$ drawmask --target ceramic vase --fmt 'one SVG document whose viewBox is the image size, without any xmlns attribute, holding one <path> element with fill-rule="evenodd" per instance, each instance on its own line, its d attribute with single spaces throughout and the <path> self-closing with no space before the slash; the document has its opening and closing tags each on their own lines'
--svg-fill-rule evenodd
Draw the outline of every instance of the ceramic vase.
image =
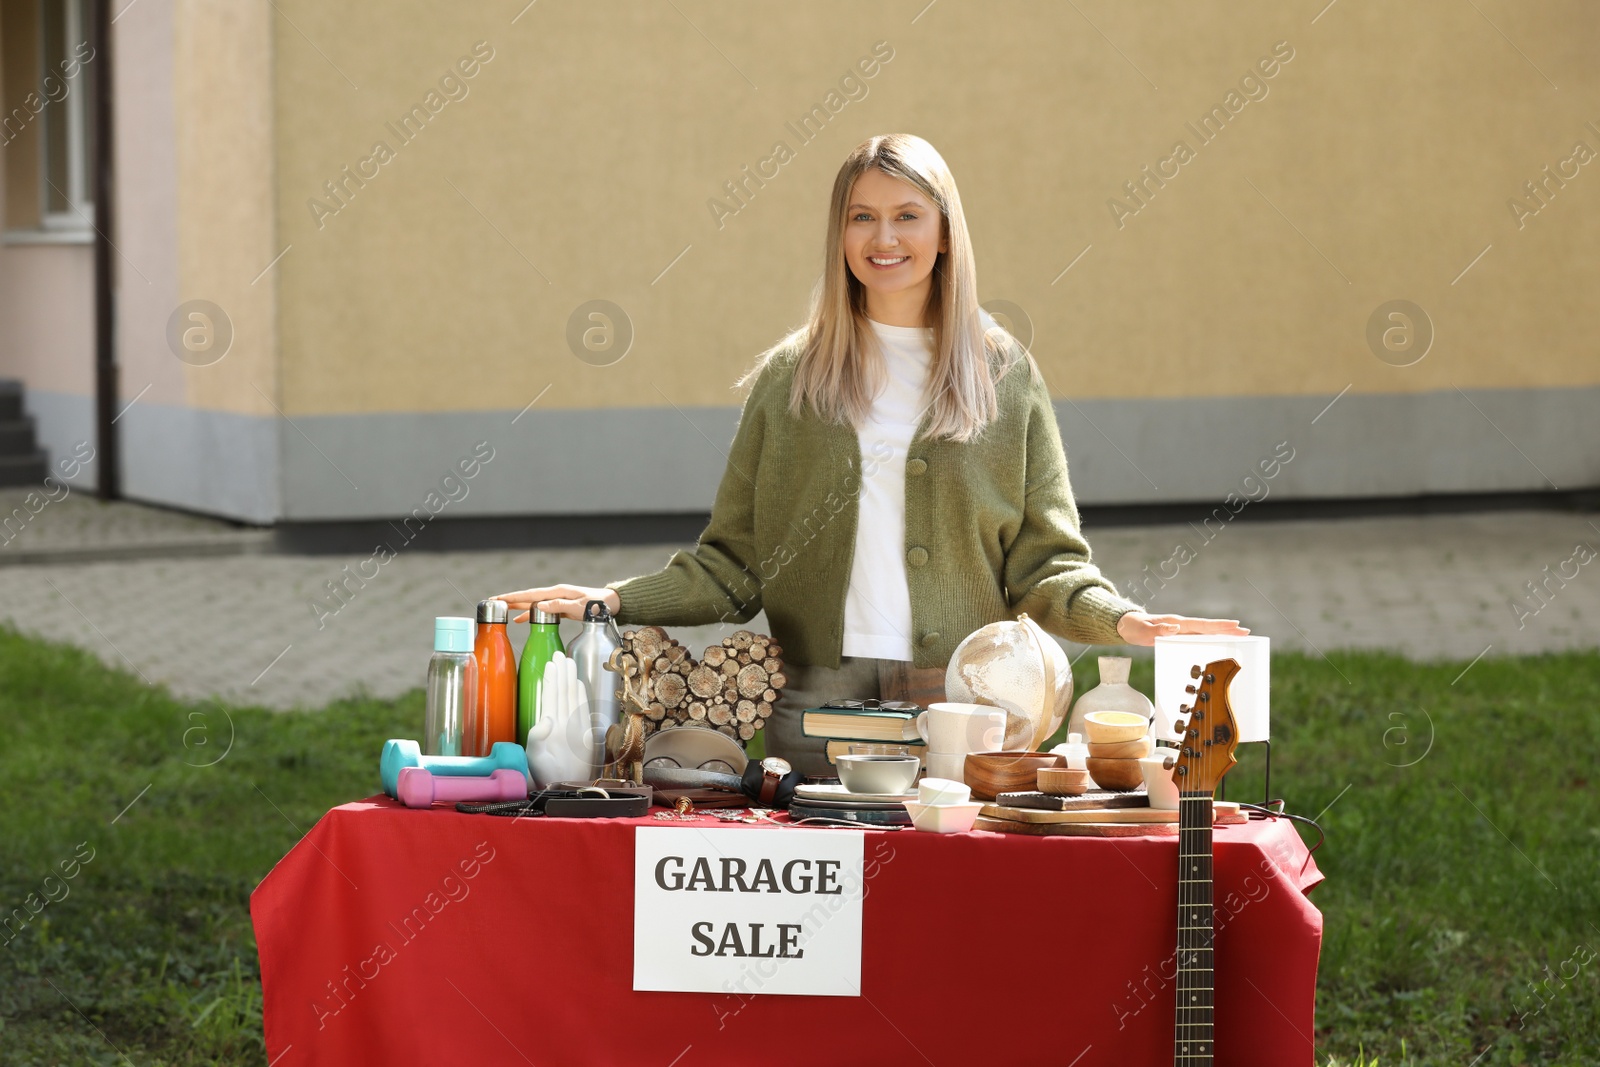
<svg viewBox="0 0 1600 1067">
<path fill-rule="evenodd" d="M 1131 657 L 1102 656 L 1098 658 L 1100 678 L 1099 684 L 1081 695 L 1072 709 L 1068 728 L 1070 733 L 1085 735 L 1084 717 L 1091 711 L 1121 711 L 1135 713 L 1152 720 L 1155 708 L 1151 700 L 1128 683 Z"/>
</svg>

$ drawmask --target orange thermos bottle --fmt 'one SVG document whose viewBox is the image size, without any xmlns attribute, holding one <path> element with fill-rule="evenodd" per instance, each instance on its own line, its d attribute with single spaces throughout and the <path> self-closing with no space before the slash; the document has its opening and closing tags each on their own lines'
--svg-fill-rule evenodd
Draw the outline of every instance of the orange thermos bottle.
<svg viewBox="0 0 1600 1067">
<path fill-rule="evenodd" d="M 477 719 L 464 730 L 470 755 L 488 755 L 495 742 L 516 742 L 517 702 L 517 672 L 515 656 L 507 631 L 509 610 L 505 600 L 489 599 L 478 602 L 474 646 L 478 680 Z"/>
</svg>

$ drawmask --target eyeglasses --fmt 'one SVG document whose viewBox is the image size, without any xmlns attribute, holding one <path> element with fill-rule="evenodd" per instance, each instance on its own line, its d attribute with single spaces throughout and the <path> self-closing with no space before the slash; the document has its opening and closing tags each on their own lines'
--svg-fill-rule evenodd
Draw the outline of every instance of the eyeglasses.
<svg viewBox="0 0 1600 1067">
<path fill-rule="evenodd" d="M 921 706 L 915 703 L 904 701 L 882 701 L 876 698 L 863 700 L 843 699 L 831 700 L 821 706 L 826 709 L 846 710 L 921 711 Z"/>
<path fill-rule="evenodd" d="M 667 769 L 692 769 L 738 775 L 739 771 L 726 762 L 720 759 L 713 759 L 699 764 L 686 767 L 675 758 L 671 756 L 657 756 L 645 762 L 644 766 L 648 768 Z"/>
</svg>

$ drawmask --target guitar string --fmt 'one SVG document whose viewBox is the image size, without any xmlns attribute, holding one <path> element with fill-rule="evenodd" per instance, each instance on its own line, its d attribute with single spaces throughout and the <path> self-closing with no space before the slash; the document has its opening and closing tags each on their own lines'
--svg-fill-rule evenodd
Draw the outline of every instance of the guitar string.
<svg viewBox="0 0 1600 1067">
<path fill-rule="evenodd" d="M 1207 816 L 1214 814 L 1214 807 L 1199 789 L 1191 789 L 1189 798 L 1180 796 L 1180 862 L 1178 942 L 1180 990 L 1187 984 L 1191 1001 L 1189 1005 L 1177 1003 L 1175 1043 L 1179 1049 L 1186 1049 L 1184 1028 L 1201 1027 L 1206 1033 L 1187 1040 L 1201 1046 L 1199 1054 L 1179 1053 L 1185 1058 L 1210 1060 L 1212 1054 L 1204 1047 L 1211 1044 L 1211 1029 L 1215 1020 L 1209 1017 L 1214 1004 L 1214 977 L 1202 1005 L 1197 1002 L 1197 984 L 1180 980 L 1194 973 L 1194 968 L 1184 966 L 1185 958 L 1191 964 L 1197 960 L 1199 951 L 1214 951 L 1214 916 L 1207 906 L 1204 889 L 1188 887 L 1209 883 L 1212 873 L 1211 827 Z M 1215 673 L 1209 663 L 1202 667 L 1202 676 L 1185 734 L 1194 740 L 1190 747 L 1190 763 L 1198 761 L 1199 779 L 1214 784 L 1211 777 L 1215 769 L 1211 749 L 1215 747 L 1200 740 L 1201 730 L 1195 727 L 1195 714 L 1202 704 L 1208 706 Z M 1198 873 L 1199 849 L 1191 847 L 1189 835 L 1195 835 L 1208 846 L 1204 850 L 1208 862 L 1204 879 L 1183 879 L 1183 858 L 1190 859 L 1191 873 Z M 1206 926 L 1212 929 L 1213 937 L 1196 936 L 1205 932 L 1198 924 L 1191 930 L 1183 920 L 1186 909 L 1197 919 L 1205 910 Z M 1201 1013 L 1201 1021 L 1185 1021 L 1185 1013 Z M 1206 968 L 1214 972 L 1213 957 Z M 1207 701 L 1200 700 L 1201 691 L 1207 695 Z"/>
</svg>

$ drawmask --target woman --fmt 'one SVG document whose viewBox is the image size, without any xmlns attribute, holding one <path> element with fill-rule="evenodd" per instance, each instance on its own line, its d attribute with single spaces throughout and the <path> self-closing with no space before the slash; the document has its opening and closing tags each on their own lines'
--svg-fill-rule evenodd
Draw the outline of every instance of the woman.
<svg viewBox="0 0 1600 1067">
<path fill-rule="evenodd" d="M 587 600 L 604 599 L 620 623 L 683 625 L 746 621 L 764 608 L 791 680 L 767 726 L 767 750 L 809 774 L 829 774 L 822 741 L 801 736 L 799 711 L 835 698 L 942 700 L 945 665 L 958 643 L 980 626 L 1024 612 L 1052 633 L 1083 643 L 1152 645 L 1156 636 L 1181 633 L 1244 634 L 1237 621 L 1147 614 L 1101 575 L 1081 534 L 1049 392 L 1031 355 L 978 306 L 973 254 L 956 185 L 941 155 L 922 138 L 898 134 L 873 137 L 853 150 L 836 176 L 830 205 L 825 264 L 806 323 L 763 354 L 739 384 L 751 384 L 708 525 L 694 550 L 677 552 L 662 570 L 595 588 L 561 584 L 500 595 L 518 613 L 531 608 L 579 619 Z"/>
</svg>

